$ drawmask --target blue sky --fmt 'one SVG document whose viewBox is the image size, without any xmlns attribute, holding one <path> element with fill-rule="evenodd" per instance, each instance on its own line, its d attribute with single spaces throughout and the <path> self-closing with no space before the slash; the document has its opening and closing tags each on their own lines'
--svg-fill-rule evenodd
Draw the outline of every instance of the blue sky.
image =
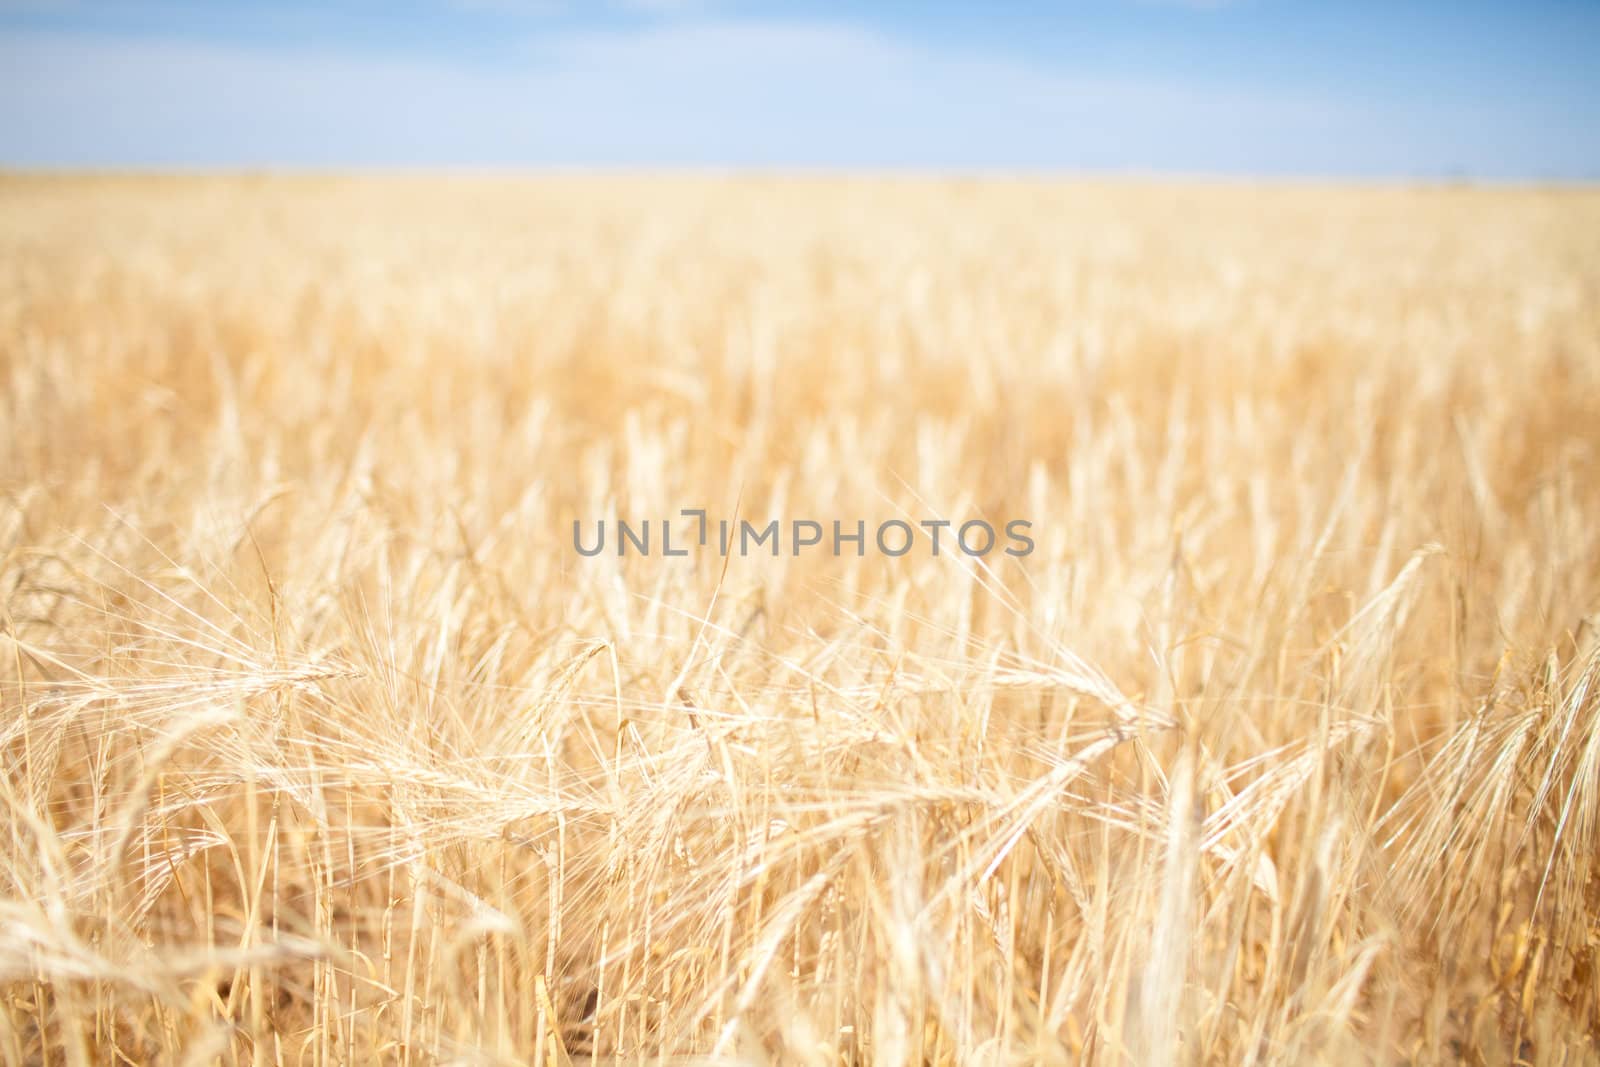
<svg viewBox="0 0 1600 1067">
<path fill-rule="evenodd" d="M 1051 4 L 773 2 L 769 0 L 342 0 L 239 4 L 170 0 L 0 0 L 0 165 L 185 167 L 620 166 L 1107 171 L 1292 176 L 1600 179 L 1600 4 L 1535 0 L 1519 3 L 1296 0 L 1064 0 Z"/>
</svg>

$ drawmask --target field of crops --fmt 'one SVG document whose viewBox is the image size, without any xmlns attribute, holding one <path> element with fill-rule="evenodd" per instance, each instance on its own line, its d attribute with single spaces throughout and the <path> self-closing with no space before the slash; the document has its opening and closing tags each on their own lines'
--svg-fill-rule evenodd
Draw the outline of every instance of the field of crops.
<svg viewBox="0 0 1600 1067">
<path fill-rule="evenodd" d="M 747 1062 L 808 1063 L 1586 1063 L 1600 1054 L 1600 193 L 1586 190 L 880 178 L 491 177 L 0 177 L 0 1061 L 22 1064 Z"/>
</svg>

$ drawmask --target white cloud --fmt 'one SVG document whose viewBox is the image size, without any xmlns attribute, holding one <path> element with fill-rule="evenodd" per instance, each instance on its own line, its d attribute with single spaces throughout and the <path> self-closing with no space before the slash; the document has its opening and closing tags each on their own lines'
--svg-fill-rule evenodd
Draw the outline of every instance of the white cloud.
<svg viewBox="0 0 1600 1067">
<path fill-rule="evenodd" d="M 513 15 L 548 16 L 582 10 L 582 5 L 568 0 L 447 0 L 449 6 L 465 12 L 491 13 Z M 604 6 L 620 11 L 651 15 L 681 17 L 705 12 L 713 6 L 714 0 L 605 0 Z M 588 0 L 592 4 L 597 4 L 600 0 Z M 0 0 L 0 6 L 7 1 Z"/>
<path fill-rule="evenodd" d="M 567 10 L 567 4 L 562 0 L 450 0 L 450 6 L 465 12 L 486 12 L 506 14 L 523 14 L 545 16 L 556 14 Z"/>
<path fill-rule="evenodd" d="M 679 16 L 702 12 L 712 7 L 712 0 L 614 0 L 614 6 L 627 10 L 653 14 L 672 15 Z"/>
<path fill-rule="evenodd" d="M 1244 6 L 1251 0 L 1133 0 L 1133 2 L 1143 6 L 1156 7 L 1171 7 L 1186 8 L 1199 11 L 1213 11 L 1229 8 Z"/>
</svg>

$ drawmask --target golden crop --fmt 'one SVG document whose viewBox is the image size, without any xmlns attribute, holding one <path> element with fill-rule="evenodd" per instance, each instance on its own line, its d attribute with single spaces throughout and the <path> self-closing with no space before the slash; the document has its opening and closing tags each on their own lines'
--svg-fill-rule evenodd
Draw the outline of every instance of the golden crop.
<svg viewBox="0 0 1600 1067">
<path fill-rule="evenodd" d="M 17 1063 L 500 1063 L 673 1056 L 797 1063 L 1596 1061 L 1600 1003 L 1600 195 L 1596 191 L 915 179 L 13 176 L 0 179 L 0 811 L 0 1059 Z M 1032 554 L 578 554 L 573 521 L 661 519 L 690 507 L 727 519 L 1032 521 Z"/>
</svg>

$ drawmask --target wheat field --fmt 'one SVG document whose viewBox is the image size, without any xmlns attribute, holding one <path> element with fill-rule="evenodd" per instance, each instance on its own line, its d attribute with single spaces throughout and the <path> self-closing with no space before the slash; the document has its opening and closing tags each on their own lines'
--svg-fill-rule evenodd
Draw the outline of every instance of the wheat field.
<svg viewBox="0 0 1600 1067">
<path fill-rule="evenodd" d="M 0 178 L 0 799 L 0 1059 L 13 1064 L 1118 1063 L 1598 1063 L 1600 1039 L 1600 192 L 1565 189 L 749 176 L 12 176 Z M 717 519 L 909 522 L 913 551 L 694 552 L 575 552 L 574 525 L 673 518 L 688 507 Z M 1031 554 L 930 552 L 918 522 L 1031 522 Z"/>
</svg>

